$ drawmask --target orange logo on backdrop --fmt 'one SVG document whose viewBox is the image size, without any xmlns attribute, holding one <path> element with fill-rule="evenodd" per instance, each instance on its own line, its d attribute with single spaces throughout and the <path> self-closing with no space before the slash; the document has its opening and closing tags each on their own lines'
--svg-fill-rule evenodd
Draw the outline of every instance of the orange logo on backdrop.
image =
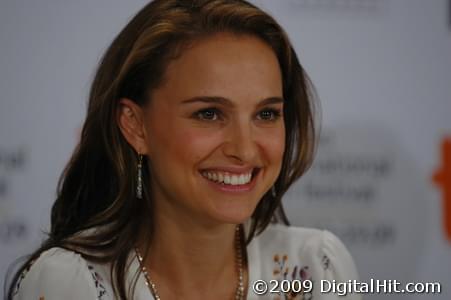
<svg viewBox="0 0 451 300">
<path fill-rule="evenodd" d="M 448 239 L 451 240 L 451 138 L 445 138 L 442 143 L 442 150 L 441 148 L 442 156 L 442 165 L 440 169 L 433 175 L 433 179 L 436 184 L 442 189 L 443 197 L 443 213 L 445 232 Z"/>
</svg>

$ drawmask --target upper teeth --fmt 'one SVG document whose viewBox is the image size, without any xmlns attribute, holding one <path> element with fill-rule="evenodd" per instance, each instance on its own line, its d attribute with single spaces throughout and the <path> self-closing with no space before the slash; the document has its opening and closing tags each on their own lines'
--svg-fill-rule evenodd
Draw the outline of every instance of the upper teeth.
<svg viewBox="0 0 451 300">
<path fill-rule="evenodd" d="M 233 185 L 241 185 L 249 183 L 251 181 L 252 173 L 252 172 L 247 173 L 243 174 L 232 174 L 219 172 L 207 171 L 209 172 L 205 171 L 201 173 L 204 177 L 210 180 L 221 183 Z"/>
</svg>

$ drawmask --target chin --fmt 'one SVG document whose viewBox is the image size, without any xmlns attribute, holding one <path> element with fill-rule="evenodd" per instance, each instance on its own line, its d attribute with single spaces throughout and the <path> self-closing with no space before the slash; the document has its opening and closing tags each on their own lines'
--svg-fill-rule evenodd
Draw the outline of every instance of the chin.
<svg viewBox="0 0 451 300">
<path fill-rule="evenodd" d="M 235 204 L 229 203 L 225 206 L 222 202 L 221 205 L 216 205 L 214 211 L 212 211 L 210 216 L 214 219 L 221 223 L 236 224 L 240 224 L 246 222 L 252 215 L 256 207 L 257 202 L 256 204 L 250 203 L 243 203 Z"/>
</svg>

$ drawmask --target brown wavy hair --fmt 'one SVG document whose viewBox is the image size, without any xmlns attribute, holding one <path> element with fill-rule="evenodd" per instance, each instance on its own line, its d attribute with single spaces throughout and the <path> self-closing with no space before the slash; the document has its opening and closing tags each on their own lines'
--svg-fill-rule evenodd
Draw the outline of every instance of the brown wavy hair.
<svg viewBox="0 0 451 300">
<path fill-rule="evenodd" d="M 275 183 L 276 197 L 266 192 L 253 213 L 247 243 L 266 228 L 270 222 L 289 224 L 281 203 L 281 198 L 294 181 L 298 179 L 311 164 L 315 143 L 313 88 L 285 32 L 271 16 L 244 0 L 156 0 L 146 5 L 127 25 L 114 40 L 100 61 L 90 92 L 87 114 L 78 144 L 58 183 L 57 196 L 51 212 L 51 226 L 48 237 L 17 271 L 8 290 L 7 299 L 12 299 L 20 275 L 42 252 L 54 247 L 61 247 L 80 253 L 84 258 L 100 263 L 111 263 L 111 274 L 114 279 L 113 286 L 117 297 L 126 300 L 131 291 L 126 289 L 125 280 L 128 256 L 137 241 L 138 233 L 145 225 L 151 228 L 149 240 L 152 235 L 153 200 L 150 196 L 148 183 L 151 175 L 147 169 L 143 171 L 144 188 L 143 199 L 138 199 L 135 195 L 136 186 L 137 154 L 124 138 L 117 123 L 120 98 L 129 98 L 139 105 L 144 105 L 151 91 L 161 85 L 166 67 L 171 60 L 181 55 L 189 43 L 221 32 L 258 37 L 273 49 L 278 59 L 282 73 L 284 105 L 284 119 L 286 131 L 286 143 L 281 172 Z M 87 230 L 101 227 L 103 230 Z"/>
</svg>

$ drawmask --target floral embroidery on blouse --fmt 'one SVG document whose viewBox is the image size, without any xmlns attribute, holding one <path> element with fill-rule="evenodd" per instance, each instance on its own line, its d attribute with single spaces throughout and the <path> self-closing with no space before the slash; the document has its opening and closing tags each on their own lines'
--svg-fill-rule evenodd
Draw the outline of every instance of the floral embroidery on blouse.
<svg viewBox="0 0 451 300">
<path fill-rule="evenodd" d="M 288 255 L 281 255 L 275 254 L 273 259 L 275 266 L 273 270 L 273 274 L 280 283 L 283 280 L 291 280 L 289 281 L 298 280 L 301 282 L 305 280 L 312 280 L 312 276 L 310 275 L 308 266 L 304 266 L 296 265 L 292 266 L 288 265 Z M 273 300 L 313 300 L 312 293 L 312 289 L 308 292 L 302 290 L 297 293 L 293 291 L 280 295 L 275 295 Z"/>
<path fill-rule="evenodd" d="M 108 294 L 107 293 L 105 288 L 103 284 L 103 278 L 95 271 L 93 266 L 89 265 L 88 264 L 88 268 L 91 273 L 92 277 L 94 281 L 97 292 L 98 292 L 97 297 L 98 300 L 102 300 L 104 295 Z"/>
<path fill-rule="evenodd" d="M 323 269 L 326 270 L 329 268 L 330 260 L 328 256 L 324 255 L 322 259 Z"/>
</svg>

